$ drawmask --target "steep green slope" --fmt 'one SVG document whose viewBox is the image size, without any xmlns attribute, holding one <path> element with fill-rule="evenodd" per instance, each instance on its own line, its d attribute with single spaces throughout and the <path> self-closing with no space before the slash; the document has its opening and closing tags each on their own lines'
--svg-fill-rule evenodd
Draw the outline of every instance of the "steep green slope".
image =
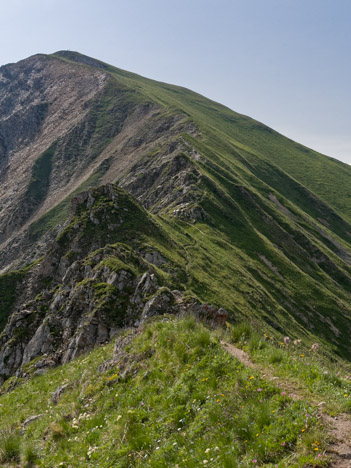
<svg viewBox="0 0 351 468">
<path fill-rule="evenodd" d="M 49 367 L 72 359 L 111 339 L 120 327 L 133 324 L 154 313 L 150 310 L 144 312 L 147 303 L 153 298 L 155 302 L 165 301 L 158 313 L 165 312 L 175 299 L 167 301 L 170 296 L 169 288 L 174 289 L 185 281 L 184 260 L 181 247 L 172 240 L 153 215 L 149 213 L 128 194 L 116 186 L 107 185 L 78 194 L 72 201 L 70 216 L 60 234 L 40 261 L 25 270 L 0 276 L 0 287 L 3 293 L 0 303 L 0 384 L 30 361 L 44 354 L 49 357 L 45 365 Z"/>
<path fill-rule="evenodd" d="M 187 114 L 201 129 L 204 142 L 212 149 L 222 162 L 230 160 L 231 169 L 235 169 L 237 161 L 241 159 L 241 152 L 246 160 L 245 164 L 253 165 L 251 159 L 256 163 L 258 159 L 262 159 L 274 169 L 279 168 L 302 185 L 313 192 L 351 222 L 351 210 L 350 187 L 351 167 L 334 159 L 320 154 L 281 135 L 270 128 L 246 116 L 237 113 L 226 107 L 185 88 L 154 81 L 103 63 L 97 60 L 91 59 L 90 66 L 101 66 L 115 76 L 118 80 L 164 106 L 171 107 Z M 54 55 L 76 62 L 84 61 L 85 57 L 77 53 L 59 52 Z M 225 146 L 227 155 L 222 153 Z"/>
<path fill-rule="evenodd" d="M 189 273 L 193 276 L 193 288 L 201 298 L 222 304 L 240 316 L 245 314 L 262 318 L 284 333 L 298 334 L 306 330 L 324 338 L 325 343 L 333 343 L 340 354 L 348 356 L 348 337 L 351 330 L 349 320 L 351 245 L 351 227 L 347 221 L 351 219 L 350 190 L 351 167 L 311 151 L 251 119 L 236 113 L 189 90 L 146 79 L 74 53 L 63 53 L 55 55 L 65 59 L 102 67 L 118 80 L 161 105 L 187 115 L 198 127 L 200 138 L 183 133 L 183 140 L 202 157 L 189 163 L 201 174 L 201 181 L 196 184 L 202 194 L 197 199 L 208 215 L 204 224 L 198 226 L 198 230 L 191 229 L 194 245 L 186 247 L 190 257 Z M 138 166 L 134 170 L 148 170 L 148 167 Z M 162 216 L 167 218 L 172 212 L 168 209 Z M 127 185 L 127 189 L 133 193 L 134 185 Z"/>
<path fill-rule="evenodd" d="M 237 169 L 237 160 L 244 160 L 244 165 L 254 166 L 260 158 L 267 162 L 272 170 L 279 168 L 303 186 L 310 190 L 351 222 L 351 210 L 350 187 L 351 167 L 334 159 L 324 156 L 297 143 L 283 136 L 266 126 L 250 118 L 237 113 L 223 106 L 187 89 L 150 80 L 108 66 L 107 68 L 120 80 L 131 86 L 143 91 L 154 100 L 166 106 L 171 106 L 189 115 L 201 129 L 204 142 L 215 154 L 221 162 L 230 160 L 231 170 Z"/>
</svg>

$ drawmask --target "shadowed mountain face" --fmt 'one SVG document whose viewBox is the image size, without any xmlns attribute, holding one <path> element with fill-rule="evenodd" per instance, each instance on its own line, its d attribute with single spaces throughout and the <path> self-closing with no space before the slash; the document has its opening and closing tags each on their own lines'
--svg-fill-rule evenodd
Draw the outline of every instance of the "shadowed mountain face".
<svg viewBox="0 0 351 468">
<path fill-rule="evenodd" d="M 74 73 L 71 67 L 64 62 L 59 62 L 44 56 L 35 56 L 18 64 L 2 67 L 0 73 L 0 107 L 1 111 L 0 124 L 0 132 L 1 204 L 3 208 L 1 214 L 1 242 L 5 241 L 29 219 L 52 192 L 49 181 L 52 170 L 58 171 L 53 160 L 54 146 L 75 128 L 82 126 L 93 100 L 98 98 L 105 86 L 107 77 L 99 71 L 79 69 Z M 34 182 L 39 186 L 34 188 Z"/>
<path fill-rule="evenodd" d="M 2 67 L 0 73 L 0 113 L 0 197 L 2 209 L 0 215 L 1 230 L 0 235 L 1 248 L 0 268 L 5 268 L 14 261 L 18 261 L 22 253 L 31 255 L 33 239 L 40 237 L 31 231 L 32 237 L 26 234 L 30 225 L 76 191 L 101 182 L 113 182 L 139 159 L 139 154 L 147 153 L 149 147 L 171 138 L 179 132 L 179 124 L 184 116 L 169 115 L 148 99 L 120 83 L 99 68 L 74 65 L 58 58 L 38 55 L 17 64 Z M 66 212 L 59 217 L 62 221 L 68 212 L 66 204 Z M 55 228 L 55 220 L 47 226 Z M 39 234 L 48 230 L 45 225 Z"/>
<path fill-rule="evenodd" d="M 53 353 L 60 342 L 59 363 L 111 337 L 116 327 L 137 322 L 150 309 L 150 294 L 159 295 L 162 288 L 196 296 L 197 300 L 225 308 L 233 320 L 249 318 L 270 330 L 322 343 L 326 350 L 350 359 L 349 338 L 351 331 L 351 167 L 297 144 L 260 123 L 241 115 L 188 90 L 143 78 L 73 52 L 60 52 L 51 56 L 39 55 L 0 68 L 0 227 L 0 323 L 3 330 L 0 343 L 0 373 L 6 378 L 23 364 L 44 353 Z M 150 284 L 145 288 L 140 282 L 146 273 Z M 172 293 L 168 298 L 171 304 L 180 298 Z M 165 297 L 157 312 L 166 311 Z M 68 319 L 66 329 L 59 324 Z M 69 322 L 73 309 L 75 320 Z"/>
</svg>

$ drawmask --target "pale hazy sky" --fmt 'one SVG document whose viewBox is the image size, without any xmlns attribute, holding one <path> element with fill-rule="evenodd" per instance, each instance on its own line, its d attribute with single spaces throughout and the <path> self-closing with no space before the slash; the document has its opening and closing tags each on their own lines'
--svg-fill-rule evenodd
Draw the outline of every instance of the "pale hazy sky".
<svg viewBox="0 0 351 468">
<path fill-rule="evenodd" d="M 351 0 L 101 0 L 0 0 L 0 65 L 17 61 L 39 52 L 50 53 L 65 49 L 75 50 L 105 61 L 121 68 L 155 79 L 188 87 L 233 109 L 261 121 L 293 139 L 322 152 L 351 164 Z"/>
</svg>

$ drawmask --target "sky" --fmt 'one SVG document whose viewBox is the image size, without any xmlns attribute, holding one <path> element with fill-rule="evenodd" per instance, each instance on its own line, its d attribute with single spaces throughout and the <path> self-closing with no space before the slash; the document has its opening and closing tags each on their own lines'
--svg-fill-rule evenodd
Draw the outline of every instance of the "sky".
<svg viewBox="0 0 351 468">
<path fill-rule="evenodd" d="M 351 0 L 83 0 L 0 0 L 0 65 L 17 61 L 37 53 L 53 53 L 59 50 L 74 50 L 99 59 L 123 69 L 154 79 L 187 87 L 227 106 L 262 122 L 289 137 L 323 153 L 351 164 Z"/>
</svg>

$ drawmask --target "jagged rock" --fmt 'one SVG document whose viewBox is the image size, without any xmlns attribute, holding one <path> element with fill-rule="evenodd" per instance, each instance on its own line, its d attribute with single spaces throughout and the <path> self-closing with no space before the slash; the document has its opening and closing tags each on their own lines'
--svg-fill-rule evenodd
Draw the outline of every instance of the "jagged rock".
<svg viewBox="0 0 351 468">
<path fill-rule="evenodd" d="M 204 320 L 213 326 L 223 326 L 225 322 L 229 319 L 229 313 L 223 308 L 217 308 L 210 304 L 202 304 L 195 299 L 189 301 L 185 300 L 182 292 L 177 290 L 173 291 L 165 290 L 163 292 L 161 288 L 150 300 L 146 302 L 141 315 L 140 324 L 144 323 L 145 320 L 153 316 L 168 313 L 182 314 L 186 313 L 195 315 L 199 319 Z"/>
<path fill-rule="evenodd" d="M 281 307 L 310 331 L 331 342 L 340 355 L 349 356 L 347 337 L 350 333 L 350 227 L 349 222 L 350 208 L 347 198 L 343 199 L 347 169 L 287 140 L 262 125 L 203 100 L 203 110 L 207 110 L 208 126 L 198 121 L 199 101 L 190 100 L 182 110 L 183 93 L 179 88 L 179 111 L 173 108 L 175 88 L 162 85 L 162 105 L 125 73 L 121 84 L 107 65 L 72 52 L 63 52 L 50 56 L 40 55 L 0 68 L 0 268 L 23 266 L 46 255 L 16 282 L 16 299 L 9 305 L 3 300 L 7 325 L 0 339 L 0 371 L 3 379 L 15 372 L 21 364 L 46 350 L 57 353 L 57 362 L 65 355 L 69 359 L 110 338 L 120 328 L 164 310 L 180 313 L 191 312 L 213 324 L 223 324 L 228 314 L 211 306 L 187 301 L 174 293 L 175 303 L 170 308 L 157 297 L 158 286 L 171 277 L 170 284 L 192 286 L 201 264 L 207 269 L 203 294 L 218 292 L 218 284 L 210 284 L 211 262 L 215 262 L 214 275 L 222 265 L 223 252 L 238 248 L 233 275 L 243 275 L 237 282 L 223 274 L 224 287 L 238 286 L 236 293 L 239 307 L 246 303 L 248 318 L 262 309 L 262 320 L 278 330 L 284 313 L 274 314 Z M 170 262 L 152 251 L 157 242 L 143 242 L 133 232 L 135 222 L 146 238 L 157 228 L 157 223 L 147 224 L 149 214 L 118 202 L 125 196 L 112 185 L 87 190 L 73 198 L 69 220 L 50 233 L 42 234 L 62 216 L 67 194 L 73 193 L 82 182 L 94 183 L 117 181 L 149 211 L 182 218 L 181 225 L 208 220 L 208 227 L 195 236 L 195 230 L 189 230 L 189 242 L 178 248 L 174 260 L 184 254 L 185 262 Z M 300 164 L 304 157 L 321 164 L 332 183 L 316 185 L 310 171 L 301 171 Z M 129 263 L 128 252 L 116 257 L 120 266 L 108 267 L 107 245 L 125 244 L 138 256 Z M 274 257 L 282 271 L 294 279 L 301 270 L 305 275 L 305 292 L 313 289 L 314 295 L 301 295 L 301 288 L 287 277 L 284 281 L 274 265 Z M 263 265 L 258 265 L 250 252 L 264 237 L 271 248 L 271 258 L 260 255 Z M 172 229 L 178 222 L 172 218 L 167 229 L 171 242 L 181 238 Z M 163 256 L 173 245 L 164 243 L 162 250 Z M 26 307 L 39 294 L 43 299 Z M 204 137 L 198 144 L 194 141 L 202 132 Z M 156 280 L 160 269 L 167 273 Z M 120 226 L 128 227 L 121 237 Z M 97 250 L 96 259 L 87 258 Z M 178 272 L 186 264 L 184 275 Z"/>
<path fill-rule="evenodd" d="M 51 302 L 50 307 L 50 311 L 53 312 L 58 311 L 61 306 L 65 298 L 63 294 L 60 291 L 58 294 L 54 295 L 53 299 Z"/>
<path fill-rule="evenodd" d="M 38 356 L 45 354 L 53 350 L 51 345 L 54 343 L 54 339 L 50 333 L 50 329 L 48 325 L 44 323 L 37 329 L 33 337 L 29 342 L 25 348 L 23 353 L 22 364 L 26 364 Z"/>
<path fill-rule="evenodd" d="M 193 206 L 192 207 L 190 203 L 183 203 L 173 210 L 172 214 L 177 217 L 194 221 L 202 221 L 207 219 L 207 215 L 203 208 L 199 206 Z"/>
<path fill-rule="evenodd" d="M 121 190 L 110 184 L 97 189 L 89 190 L 78 195 L 72 200 L 71 215 L 57 241 L 51 244 L 51 249 L 46 256 L 31 273 L 28 282 L 28 290 L 32 295 L 37 283 L 43 280 L 43 272 L 51 277 L 52 290 L 46 290 L 24 307 L 13 313 L 0 339 L 0 384 L 8 377 L 14 374 L 22 376 L 28 372 L 26 365 L 34 359 L 43 356 L 32 371 L 38 376 L 54 365 L 67 362 L 94 348 L 94 346 L 108 342 L 121 327 L 142 323 L 152 316 L 167 313 L 182 313 L 190 307 L 182 299 L 182 294 L 175 295 L 166 288 L 159 288 L 157 268 L 167 268 L 167 261 L 156 249 L 145 251 L 145 246 L 133 253 L 126 253 L 123 247 L 120 255 L 118 247 L 106 246 L 107 227 L 115 219 L 122 226 L 127 216 L 140 216 L 142 227 L 150 222 L 142 209 L 137 207 Z M 92 238 L 87 234 L 91 228 L 91 215 L 99 221 L 97 235 Z M 203 317 L 201 305 L 193 303 L 194 312 Z M 210 315 L 212 322 L 219 321 L 220 313 Z M 143 273 L 137 276 L 133 265 L 138 265 Z M 158 227 L 152 223 L 149 229 L 157 231 Z M 127 265 L 129 255 L 132 267 Z"/>
<path fill-rule="evenodd" d="M 75 215 L 77 211 L 77 208 L 88 200 L 89 196 L 89 193 L 86 191 L 80 193 L 71 199 L 71 215 Z"/>
<path fill-rule="evenodd" d="M 229 313 L 225 309 L 221 308 L 218 309 L 214 306 L 210 304 L 202 304 L 195 300 L 191 300 L 193 301 L 187 302 L 183 305 L 183 309 L 188 313 L 194 314 L 198 318 L 207 322 L 213 326 L 223 326 L 225 322 L 229 319 Z M 179 303 L 179 298 L 177 302 Z"/>
<path fill-rule="evenodd" d="M 201 197 L 198 185 L 201 179 L 201 175 L 194 165 L 184 154 L 187 153 L 192 154 L 193 150 L 182 138 L 173 142 L 169 145 L 155 158 L 145 158 L 135 164 L 129 174 L 123 177 L 119 183 L 140 200 L 146 208 L 156 212 L 168 207 L 178 207 L 183 204 L 195 204 L 199 202 Z"/>
<path fill-rule="evenodd" d="M 143 323 L 146 319 L 151 317 L 157 315 L 163 314 L 168 312 L 172 312 L 171 307 L 174 302 L 174 298 L 171 292 L 165 292 L 155 296 L 146 303 L 143 309 L 140 322 Z"/>
<path fill-rule="evenodd" d="M 37 369 L 54 367 L 57 364 L 55 360 L 48 356 L 46 356 L 44 355 L 43 359 L 38 360 L 40 361 L 35 362 L 35 368 Z"/>
<path fill-rule="evenodd" d="M 142 303 L 142 298 L 149 295 L 153 293 L 157 290 L 158 286 L 158 282 L 155 273 L 145 272 L 142 276 L 138 282 L 134 293 L 131 298 L 131 303 L 137 305 L 135 306 L 140 306 Z"/>
<path fill-rule="evenodd" d="M 75 278 L 78 279 L 77 276 L 77 274 L 80 270 L 81 266 L 81 262 L 77 261 L 75 261 L 68 267 L 62 279 L 62 283 L 65 284 L 70 283 L 74 277 Z"/>
<path fill-rule="evenodd" d="M 15 371 L 20 367 L 22 360 L 23 350 L 22 352 L 21 346 L 13 346 L 9 345 L 2 349 L 0 356 L 0 386 L 6 379 L 6 378 L 14 374 Z"/>
<path fill-rule="evenodd" d="M 159 252 L 155 251 L 151 252 L 147 252 L 144 257 L 147 262 L 159 267 L 165 263 L 166 263 L 166 261 Z"/>
<path fill-rule="evenodd" d="M 70 265 L 70 261 L 65 257 L 61 257 L 58 268 L 58 274 L 62 277 L 63 277 L 66 271 Z"/>
</svg>

